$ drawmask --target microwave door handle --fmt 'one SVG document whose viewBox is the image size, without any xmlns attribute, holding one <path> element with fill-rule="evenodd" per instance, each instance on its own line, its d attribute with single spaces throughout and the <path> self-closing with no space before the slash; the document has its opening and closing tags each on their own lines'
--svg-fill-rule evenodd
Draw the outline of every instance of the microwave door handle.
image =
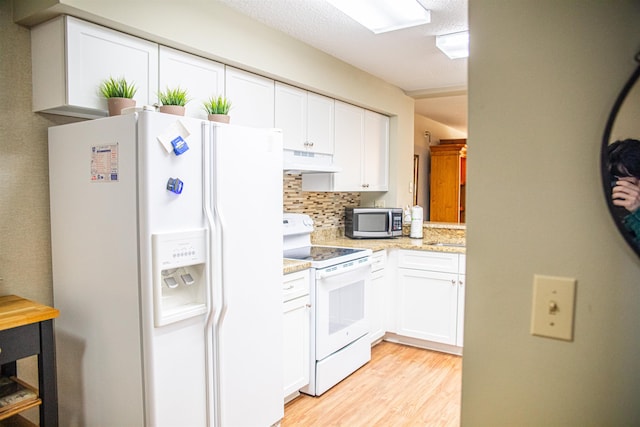
<svg viewBox="0 0 640 427">
<path fill-rule="evenodd" d="M 387 235 L 391 235 L 392 234 L 393 222 L 393 218 L 392 211 L 391 208 L 388 212 L 388 220 Z"/>
</svg>

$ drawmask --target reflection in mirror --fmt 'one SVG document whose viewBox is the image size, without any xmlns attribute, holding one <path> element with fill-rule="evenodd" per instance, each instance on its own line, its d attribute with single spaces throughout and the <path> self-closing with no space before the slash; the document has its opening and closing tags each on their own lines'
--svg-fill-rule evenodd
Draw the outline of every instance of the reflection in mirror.
<svg viewBox="0 0 640 427">
<path fill-rule="evenodd" d="M 605 130 L 601 154 L 601 171 L 606 200 L 616 224 L 625 239 L 640 256 L 640 102 L 640 64 L 623 88 L 612 110 Z M 636 55 L 636 62 L 640 63 L 640 53 Z"/>
</svg>

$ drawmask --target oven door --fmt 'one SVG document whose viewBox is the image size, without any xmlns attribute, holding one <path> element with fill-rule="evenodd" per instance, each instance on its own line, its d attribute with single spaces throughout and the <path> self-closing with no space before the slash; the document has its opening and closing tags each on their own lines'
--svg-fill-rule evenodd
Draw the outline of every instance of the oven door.
<svg viewBox="0 0 640 427">
<path fill-rule="evenodd" d="M 316 338 L 316 360 L 321 360 L 368 333 L 368 316 L 365 303 L 369 290 L 371 271 L 371 263 L 369 257 L 365 257 L 338 265 L 316 270 L 316 322 L 315 326 Z"/>
</svg>

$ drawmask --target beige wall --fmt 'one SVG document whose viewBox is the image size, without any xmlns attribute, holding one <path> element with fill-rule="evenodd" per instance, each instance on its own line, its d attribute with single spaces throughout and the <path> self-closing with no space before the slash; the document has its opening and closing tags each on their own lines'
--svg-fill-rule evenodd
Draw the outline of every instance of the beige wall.
<svg viewBox="0 0 640 427">
<path fill-rule="evenodd" d="M 10 0 L 0 0 L 0 91 L 7 101 L 0 104 L 0 182 L 2 186 L 0 193 L 0 295 L 14 294 L 45 304 L 53 304 L 51 268 L 50 234 L 49 217 L 47 127 L 67 123 L 76 119 L 47 115 L 36 115 L 31 112 L 31 76 L 30 39 L 28 29 L 12 24 Z M 37 384 L 37 361 L 35 357 L 20 360 L 18 368 L 21 378 L 32 384 Z M 38 412 L 34 408 L 25 415 L 34 422 L 38 420 Z"/>
<path fill-rule="evenodd" d="M 636 65 L 633 58 L 640 47 L 640 3 L 636 1 L 527 0 L 509 1 L 469 1 L 471 56 L 469 62 L 469 147 L 467 231 L 467 281 L 462 413 L 462 426 L 607 426 L 640 425 L 640 334 L 640 259 L 624 242 L 610 218 L 601 189 L 599 170 L 600 143 L 611 106 Z M 566 342 L 529 335 L 533 274 L 573 277 L 577 279 L 574 342 Z"/>
<path fill-rule="evenodd" d="M 8 101 L 0 104 L 0 181 L 3 187 L 0 196 L 0 295 L 15 294 L 46 304 L 52 304 L 52 291 L 49 214 L 47 128 L 52 125 L 66 123 L 75 119 L 49 115 L 36 115 L 31 112 L 31 67 L 29 30 L 12 23 L 11 4 L 6 0 L 0 0 L 0 90 Z"/>
</svg>

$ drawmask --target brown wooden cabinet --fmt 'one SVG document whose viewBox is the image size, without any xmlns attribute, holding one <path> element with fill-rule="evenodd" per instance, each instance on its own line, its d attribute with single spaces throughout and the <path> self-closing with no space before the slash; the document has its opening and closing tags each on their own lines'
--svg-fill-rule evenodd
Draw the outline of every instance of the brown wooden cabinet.
<svg viewBox="0 0 640 427">
<path fill-rule="evenodd" d="M 39 406 L 39 427 L 58 427 L 58 414 L 54 334 L 53 329 L 53 319 L 58 317 L 59 310 L 13 295 L 0 296 L 0 384 L 0 426 L 24 426 L 33 424 L 19 415 L 22 411 Z M 38 390 L 18 379 L 17 360 L 37 355 L 38 371 Z"/>
<path fill-rule="evenodd" d="M 431 146 L 430 201 L 430 221 L 456 223 L 465 223 L 465 211 L 466 161 L 466 139 L 452 139 L 450 140 L 441 140 L 439 145 Z"/>
</svg>

